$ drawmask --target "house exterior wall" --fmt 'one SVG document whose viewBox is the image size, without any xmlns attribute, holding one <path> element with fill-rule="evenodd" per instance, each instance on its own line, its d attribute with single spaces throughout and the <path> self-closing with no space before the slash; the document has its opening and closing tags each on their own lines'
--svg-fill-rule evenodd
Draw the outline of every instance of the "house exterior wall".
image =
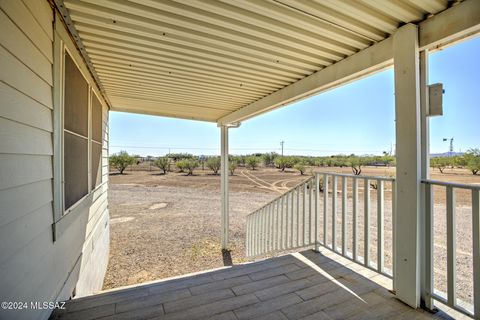
<svg viewBox="0 0 480 320">
<path fill-rule="evenodd" d="M 102 183 L 78 204 L 72 211 L 58 219 L 54 218 L 54 192 L 59 182 L 54 180 L 54 170 L 61 170 L 54 162 L 54 110 L 59 107 L 54 103 L 54 62 L 54 38 L 60 35 L 83 71 L 89 73 L 59 20 L 54 23 L 54 12 L 47 1 L 31 0 L 0 0 L 0 248 L 0 301 L 25 302 L 45 302 L 69 299 L 75 290 L 76 297 L 86 295 L 101 289 L 108 261 L 109 227 L 107 192 L 108 186 L 108 106 L 103 102 L 103 128 Z M 0 310 L 0 319 L 47 319 L 52 310 L 27 310 L 19 311 Z M 87 79 L 94 89 L 98 92 L 92 79 Z"/>
</svg>

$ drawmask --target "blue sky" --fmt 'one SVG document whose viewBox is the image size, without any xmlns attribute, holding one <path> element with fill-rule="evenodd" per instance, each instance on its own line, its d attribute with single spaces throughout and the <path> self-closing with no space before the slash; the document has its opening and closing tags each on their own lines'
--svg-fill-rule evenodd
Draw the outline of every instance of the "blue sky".
<svg viewBox="0 0 480 320">
<path fill-rule="evenodd" d="M 258 152 L 280 151 L 280 141 L 285 141 L 284 154 L 322 155 L 339 154 L 380 154 L 395 147 L 394 99 L 393 68 L 379 73 L 243 122 L 240 128 L 230 130 L 230 153 L 235 154 L 244 154 Z M 442 139 L 454 137 L 454 151 L 464 151 L 472 147 L 480 147 L 480 60 L 480 36 L 431 54 L 429 70 L 430 83 L 440 82 L 444 84 L 444 116 L 431 118 L 431 153 L 447 152 L 449 143 Z M 130 153 L 145 155 L 163 155 L 169 152 L 185 152 L 208 155 L 219 154 L 219 129 L 215 124 L 193 121 L 115 112 L 110 113 L 110 153 L 126 150 Z"/>
</svg>

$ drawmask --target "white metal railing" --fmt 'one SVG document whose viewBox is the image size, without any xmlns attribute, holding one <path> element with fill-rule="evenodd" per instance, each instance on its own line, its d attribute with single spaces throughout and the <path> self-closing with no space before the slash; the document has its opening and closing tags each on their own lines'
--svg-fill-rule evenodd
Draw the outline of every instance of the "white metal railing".
<svg viewBox="0 0 480 320">
<path fill-rule="evenodd" d="M 425 228 L 424 233 L 425 239 L 425 267 L 424 286 L 426 293 L 427 299 L 426 303 L 427 307 L 432 308 L 434 299 L 476 319 L 480 319 L 480 210 L 479 199 L 480 189 L 480 185 L 469 185 L 429 180 L 424 180 L 425 204 Z M 457 299 L 457 293 L 458 286 L 457 279 L 457 242 L 456 244 L 457 232 L 456 228 L 457 210 L 456 195 L 460 190 L 470 193 L 470 199 L 472 218 L 472 229 L 473 287 L 473 307 L 470 303 Z M 434 265 L 433 261 L 434 233 L 442 231 L 434 229 L 434 216 L 439 218 L 439 214 L 435 214 L 434 188 L 444 188 L 445 195 L 446 233 L 446 239 L 447 263 L 446 261 L 447 274 L 446 295 L 441 291 L 434 287 Z"/>
<path fill-rule="evenodd" d="M 302 247 L 307 246 L 312 244 L 311 224 L 307 222 L 310 218 L 311 214 L 312 191 L 314 176 L 290 189 L 289 191 L 276 198 L 247 216 L 247 256 L 255 256 L 271 252 Z"/>
<path fill-rule="evenodd" d="M 315 245 L 316 249 L 321 245 L 386 276 L 392 278 L 393 270 L 386 270 L 384 261 L 385 255 L 385 184 L 391 185 L 390 200 L 392 253 L 389 257 L 393 257 L 393 227 L 395 207 L 395 179 L 388 177 L 377 177 L 332 173 L 317 173 L 313 177 L 292 188 L 288 191 L 247 216 L 246 254 L 250 257 L 280 251 Z M 377 212 L 375 245 L 376 249 L 376 266 L 372 262 L 370 256 L 372 248 L 371 193 L 372 188 L 376 189 L 377 198 L 376 203 Z M 359 237 L 363 237 L 363 253 L 359 249 Z M 363 224 L 363 235 L 358 231 L 359 224 Z M 363 200 L 359 196 L 359 190 L 363 190 Z M 363 215 L 363 222 L 359 218 L 360 210 Z M 337 202 L 340 193 L 341 207 Z M 341 189 L 339 192 L 339 180 L 341 180 Z M 347 234 L 350 228 L 353 235 Z"/>
</svg>

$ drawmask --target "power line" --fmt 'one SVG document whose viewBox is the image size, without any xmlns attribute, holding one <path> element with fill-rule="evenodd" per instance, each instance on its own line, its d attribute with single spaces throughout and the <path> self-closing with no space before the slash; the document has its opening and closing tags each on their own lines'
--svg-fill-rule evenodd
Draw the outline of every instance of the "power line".
<svg viewBox="0 0 480 320">
<path fill-rule="evenodd" d="M 305 148 L 306 149 L 298 148 L 286 148 L 281 146 L 280 148 L 258 147 L 248 147 L 230 148 L 230 150 L 257 150 L 262 151 L 271 150 L 278 151 L 282 152 L 282 154 L 286 151 L 297 151 L 322 152 L 343 153 L 364 152 L 362 153 L 371 152 L 380 152 L 386 151 L 382 149 L 375 149 L 377 150 L 369 149 L 355 150 L 344 148 L 346 149 L 327 149 Z M 204 147 L 175 147 L 153 146 L 140 146 L 118 145 L 112 145 L 111 148 L 121 148 L 144 149 L 158 149 L 169 150 L 169 152 L 172 150 L 216 150 L 214 151 L 220 150 L 220 148 Z"/>
</svg>

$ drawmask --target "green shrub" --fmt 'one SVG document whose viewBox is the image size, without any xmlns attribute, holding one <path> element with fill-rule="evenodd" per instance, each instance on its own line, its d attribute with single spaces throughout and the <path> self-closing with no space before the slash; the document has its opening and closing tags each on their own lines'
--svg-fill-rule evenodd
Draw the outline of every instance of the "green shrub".
<svg viewBox="0 0 480 320">
<path fill-rule="evenodd" d="M 229 170 L 231 175 L 233 176 L 235 171 L 237 167 L 237 165 L 236 161 L 230 161 L 229 164 Z"/>
<path fill-rule="evenodd" d="M 160 157 L 156 160 L 155 160 L 154 164 L 162 170 L 165 175 L 170 169 L 170 159 L 167 157 Z"/>
<path fill-rule="evenodd" d="M 246 158 L 246 163 L 247 167 L 252 168 L 250 169 L 255 170 L 256 166 L 257 168 L 259 163 L 260 163 L 260 159 L 258 157 L 254 156 L 250 156 Z"/>
<path fill-rule="evenodd" d="M 187 165 L 187 161 L 185 158 L 184 160 L 180 160 L 176 161 L 176 163 L 175 164 L 177 168 L 178 168 L 180 173 L 181 173 L 185 172 Z"/>
<path fill-rule="evenodd" d="M 133 165 L 136 161 L 135 157 L 131 156 L 125 151 L 120 151 L 119 153 L 111 155 L 109 158 L 109 164 L 115 168 L 121 173 L 119 174 L 123 174 L 124 170 L 130 165 Z"/>
<path fill-rule="evenodd" d="M 241 156 L 237 156 L 232 160 L 235 160 L 239 166 L 241 166 L 245 167 L 246 163 L 247 156 L 243 155 L 239 155 Z"/>
<path fill-rule="evenodd" d="M 350 157 L 347 162 L 345 163 L 351 167 L 352 171 L 355 175 L 360 175 L 362 171 L 362 166 L 367 165 L 365 164 L 369 163 L 369 159 L 368 158 L 356 157 Z"/>
<path fill-rule="evenodd" d="M 274 166 L 274 161 L 278 156 L 279 155 L 275 152 L 269 152 L 271 153 L 266 153 L 262 155 L 262 158 L 265 166 L 268 167 Z"/>
<path fill-rule="evenodd" d="M 305 163 L 303 162 L 298 162 L 298 163 L 294 165 L 294 168 L 299 171 L 301 175 L 304 175 L 306 168 Z"/>
<path fill-rule="evenodd" d="M 198 158 L 199 166 L 201 166 L 203 172 L 205 170 L 206 160 L 207 162 L 208 158 L 204 156 L 199 156 Z"/>
<path fill-rule="evenodd" d="M 470 149 L 463 155 L 465 164 L 466 162 L 466 167 L 471 171 L 473 175 L 477 175 L 480 171 L 480 149 L 476 148 L 474 149 Z"/>
<path fill-rule="evenodd" d="M 187 175 L 193 175 L 193 171 L 199 166 L 199 162 L 197 160 L 193 159 L 185 159 L 185 165 L 184 169 L 187 171 Z"/>
<path fill-rule="evenodd" d="M 282 156 L 281 157 L 277 157 L 275 160 L 275 166 L 283 172 L 287 168 L 292 168 L 295 164 L 295 162 L 293 158 L 292 157 Z"/>
<path fill-rule="evenodd" d="M 431 167 L 436 168 L 442 173 L 448 165 L 449 163 L 449 162 L 448 158 L 441 157 L 437 157 L 435 158 L 431 158 L 430 163 Z"/>
<path fill-rule="evenodd" d="M 214 174 L 217 174 L 221 167 L 221 161 L 220 157 L 211 157 L 206 160 L 206 165 L 209 169 L 213 171 Z"/>
</svg>

